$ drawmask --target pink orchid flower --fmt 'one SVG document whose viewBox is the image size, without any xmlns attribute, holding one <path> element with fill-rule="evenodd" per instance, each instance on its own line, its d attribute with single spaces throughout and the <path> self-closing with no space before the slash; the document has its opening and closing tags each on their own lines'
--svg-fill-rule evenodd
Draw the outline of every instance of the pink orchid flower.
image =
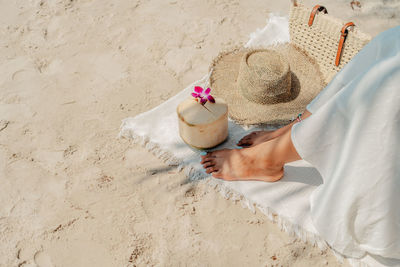
<svg viewBox="0 0 400 267">
<path fill-rule="evenodd" d="M 202 87 L 198 86 L 195 86 L 194 88 L 194 92 L 191 93 L 191 95 L 197 99 L 200 99 L 200 103 L 203 105 L 208 101 L 212 102 L 210 103 L 215 103 L 215 100 L 210 94 L 211 89 L 209 88 L 208 87 L 205 91 Z"/>
</svg>

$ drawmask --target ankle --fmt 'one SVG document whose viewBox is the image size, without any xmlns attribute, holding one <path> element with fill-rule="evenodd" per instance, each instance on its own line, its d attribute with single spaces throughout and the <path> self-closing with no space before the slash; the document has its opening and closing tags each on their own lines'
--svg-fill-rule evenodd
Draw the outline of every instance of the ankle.
<svg viewBox="0 0 400 267">
<path fill-rule="evenodd" d="M 266 155 L 264 157 L 268 165 L 276 167 L 276 168 L 283 167 L 284 164 L 298 160 L 302 159 L 298 154 L 291 140 L 291 129 L 280 136 L 272 140 L 268 143 L 266 143 L 263 151 Z"/>
<path fill-rule="evenodd" d="M 282 158 L 283 164 L 299 160 L 301 160 L 301 158 L 297 152 L 297 151 L 293 144 L 291 137 L 291 132 L 292 128 L 290 128 L 290 130 L 285 133 L 285 134 L 281 136 L 281 144 L 282 148 L 280 151 L 282 154 Z"/>
<path fill-rule="evenodd" d="M 283 158 L 284 154 L 280 151 L 279 144 L 279 137 L 280 139 L 279 135 L 278 137 L 268 142 L 265 142 L 258 145 L 254 146 L 254 149 L 256 149 L 255 154 L 258 155 L 257 157 L 262 160 L 266 168 L 271 169 L 278 169 L 282 168 L 285 163 Z"/>
</svg>

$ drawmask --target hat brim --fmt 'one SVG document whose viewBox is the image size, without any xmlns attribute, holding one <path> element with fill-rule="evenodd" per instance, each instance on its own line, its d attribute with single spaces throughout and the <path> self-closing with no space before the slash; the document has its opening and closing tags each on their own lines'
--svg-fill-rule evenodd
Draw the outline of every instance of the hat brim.
<svg viewBox="0 0 400 267">
<path fill-rule="evenodd" d="M 325 85 L 322 74 L 316 62 L 303 51 L 298 48 L 291 45 L 286 44 L 267 48 L 270 50 L 275 50 L 287 58 L 290 66 L 291 74 L 291 87 L 289 97 L 285 95 L 281 102 L 270 104 L 259 104 L 251 101 L 243 96 L 236 85 L 241 58 L 250 50 L 235 50 L 221 54 L 214 60 L 210 68 L 212 72 L 210 76 L 210 85 L 213 95 L 224 99 L 227 103 L 229 107 L 229 117 L 239 123 L 247 125 L 264 124 L 272 124 L 276 125 L 288 123 L 300 113 L 304 111 L 306 107 L 316 96 L 322 89 Z"/>
</svg>

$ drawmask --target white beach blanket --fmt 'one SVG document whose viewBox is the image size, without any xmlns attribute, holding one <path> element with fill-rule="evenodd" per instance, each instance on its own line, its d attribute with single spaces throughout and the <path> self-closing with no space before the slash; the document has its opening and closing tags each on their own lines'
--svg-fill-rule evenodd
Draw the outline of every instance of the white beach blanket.
<svg viewBox="0 0 400 267">
<path fill-rule="evenodd" d="M 327 244 L 320 236 L 313 224 L 310 214 L 310 197 L 312 193 L 323 181 L 318 171 L 305 161 L 300 161 L 285 165 L 285 175 L 280 181 L 273 183 L 250 181 L 231 182 L 215 179 L 205 173 L 200 163 L 200 156 L 201 152 L 186 145 L 179 136 L 176 109 L 177 105 L 189 96 L 195 85 L 206 87 L 208 80 L 208 74 L 200 80 L 195 82 L 167 101 L 153 109 L 135 117 L 123 120 L 120 136 L 130 138 L 137 142 L 142 144 L 160 158 L 164 159 L 169 165 L 176 165 L 180 168 L 184 169 L 191 180 L 202 180 L 219 190 L 225 197 L 238 200 L 252 210 L 256 207 L 280 226 L 283 230 L 300 239 L 317 245 L 322 249 L 327 248 Z M 265 28 L 261 29 L 250 35 L 250 39 L 246 46 L 251 47 L 269 46 L 277 43 L 288 42 L 289 38 L 288 20 L 284 17 L 271 15 Z M 252 129 L 246 129 L 229 120 L 229 140 L 215 149 L 228 148 L 234 148 L 237 141 Z M 373 258 L 369 255 L 366 255 L 360 260 L 372 266 L 378 266 L 382 263 L 392 265 L 398 263 L 381 259 Z M 349 259 L 351 263 L 357 264 L 361 262 Z"/>
</svg>

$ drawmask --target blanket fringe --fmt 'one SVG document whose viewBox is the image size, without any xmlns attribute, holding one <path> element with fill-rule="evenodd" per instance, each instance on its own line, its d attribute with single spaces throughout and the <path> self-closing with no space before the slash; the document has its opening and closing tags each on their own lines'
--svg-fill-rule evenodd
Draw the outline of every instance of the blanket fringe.
<svg viewBox="0 0 400 267">
<path fill-rule="evenodd" d="M 121 130 L 118 136 L 118 138 L 124 138 L 131 139 L 133 143 L 138 144 L 139 144 L 145 148 L 154 155 L 165 163 L 171 166 L 179 166 L 180 164 L 180 160 L 179 160 L 170 153 L 165 151 L 160 148 L 158 144 L 151 142 L 148 137 L 140 136 L 136 134 L 131 130 L 125 128 L 126 123 L 124 119 L 121 126 Z"/>
<path fill-rule="evenodd" d="M 192 181 L 198 181 L 206 183 L 211 188 L 220 193 L 225 199 L 240 203 L 243 208 L 247 208 L 254 213 L 258 210 L 264 214 L 270 221 L 274 223 L 283 231 L 296 240 L 316 246 L 322 251 L 331 250 L 339 262 L 343 263 L 345 258 L 348 260 L 349 264 L 355 267 L 368 267 L 368 265 L 357 259 L 347 258 L 331 249 L 327 243 L 319 236 L 303 229 L 300 225 L 289 222 L 291 221 L 279 214 L 270 208 L 261 206 L 251 201 L 238 192 L 227 187 L 220 180 L 214 179 L 207 175 L 205 175 L 189 165 L 183 163 L 183 161 L 173 156 L 172 154 L 161 149 L 159 145 L 150 141 L 149 138 L 135 134 L 132 130 L 125 128 L 125 121 L 122 121 L 121 130 L 117 138 L 127 138 L 132 139 L 133 143 L 141 145 L 158 158 L 170 166 L 177 166 L 178 171 L 184 171 L 186 176 Z"/>
</svg>

